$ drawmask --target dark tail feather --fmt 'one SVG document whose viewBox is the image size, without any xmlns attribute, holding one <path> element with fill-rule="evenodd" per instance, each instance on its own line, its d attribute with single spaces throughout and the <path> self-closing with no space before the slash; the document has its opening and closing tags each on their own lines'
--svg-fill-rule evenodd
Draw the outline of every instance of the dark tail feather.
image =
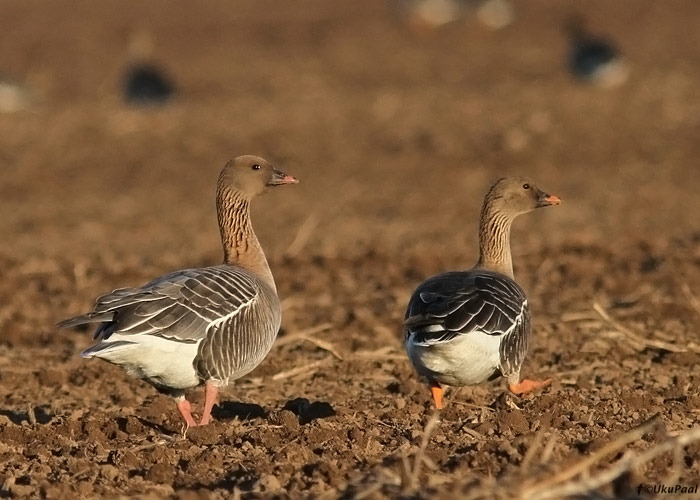
<svg viewBox="0 0 700 500">
<path fill-rule="evenodd" d="M 64 320 L 56 324 L 57 329 L 69 328 L 85 324 L 108 322 L 113 320 L 114 316 L 114 312 L 110 311 L 109 312 L 95 313 L 94 312 Z"/>
</svg>

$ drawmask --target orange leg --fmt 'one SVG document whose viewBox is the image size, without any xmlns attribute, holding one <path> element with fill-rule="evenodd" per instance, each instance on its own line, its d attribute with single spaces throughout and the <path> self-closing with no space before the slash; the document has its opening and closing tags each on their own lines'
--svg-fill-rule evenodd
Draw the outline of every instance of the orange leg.
<svg viewBox="0 0 700 500">
<path fill-rule="evenodd" d="M 211 412 L 217 396 L 218 390 L 216 386 L 206 383 L 205 386 L 205 400 L 203 413 L 199 425 L 208 425 L 211 421 Z"/>
<path fill-rule="evenodd" d="M 543 381 L 536 381 L 525 379 L 520 382 L 516 384 L 512 384 L 508 387 L 514 394 L 521 395 L 532 391 L 546 386 L 551 383 L 551 378 Z"/>
<path fill-rule="evenodd" d="M 177 408 L 181 415 L 185 421 L 188 428 L 190 427 L 197 426 L 197 424 L 193 418 L 191 412 L 191 406 L 188 400 L 183 398 L 183 399 L 177 402 Z"/>
<path fill-rule="evenodd" d="M 430 385 L 431 390 L 433 399 L 435 403 L 435 406 L 438 410 L 443 408 L 442 398 L 443 398 L 444 391 L 438 382 L 431 382 Z"/>
</svg>

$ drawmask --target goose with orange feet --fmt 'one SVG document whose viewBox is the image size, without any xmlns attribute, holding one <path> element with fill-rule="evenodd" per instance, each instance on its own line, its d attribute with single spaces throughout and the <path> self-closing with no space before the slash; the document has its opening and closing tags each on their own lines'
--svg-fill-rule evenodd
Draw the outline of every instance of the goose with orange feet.
<svg viewBox="0 0 700 500">
<path fill-rule="evenodd" d="M 408 356 L 418 373 L 428 380 L 436 408 L 442 409 L 444 386 L 464 386 L 482 383 L 500 374 L 507 379 L 511 392 L 520 395 L 547 385 L 549 381 L 520 380 L 521 365 L 527 355 L 531 331 L 531 319 L 529 303 L 523 290 L 514 279 L 510 246 L 510 231 L 513 220 L 520 215 L 541 207 L 561 204 L 559 197 L 545 193 L 526 177 L 511 177 L 498 180 L 486 195 L 481 213 L 479 234 L 480 254 L 478 263 L 471 270 L 449 272 L 429 278 L 418 286 L 410 299 L 405 317 L 405 345 Z"/>
</svg>

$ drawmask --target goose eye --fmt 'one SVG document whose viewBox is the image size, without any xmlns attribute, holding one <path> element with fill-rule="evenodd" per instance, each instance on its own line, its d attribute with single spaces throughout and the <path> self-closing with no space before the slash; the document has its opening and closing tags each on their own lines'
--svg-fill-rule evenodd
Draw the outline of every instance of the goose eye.
<svg viewBox="0 0 700 500">
<path fill-rule="evenodd" d="M 530 189 L 530 185 L 526 183 L 522 185 L 523 189 L 527 190 Z"/>
<path fill-rule="evenodd" d="M 252 170 L 260 170 L 261 166 L 259 164 L 255 164 L 251 166 Z"/>
</svg>

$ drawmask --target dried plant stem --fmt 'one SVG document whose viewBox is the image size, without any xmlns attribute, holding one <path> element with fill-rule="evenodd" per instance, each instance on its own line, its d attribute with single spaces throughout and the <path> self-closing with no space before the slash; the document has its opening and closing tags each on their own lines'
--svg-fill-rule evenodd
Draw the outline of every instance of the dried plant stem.
<svg viewBox="0 0 700 500">
<path fill-rule="evenodd" d="M 662 341 L 653 339 L 648 339 L 641 337 L 620 323 L 610 317 L 600 304 L 594 301 L 592 305 L 593 309 L 599 314 L 601 318 L 613 327 L 617 332 L 621 334 L 638 350 L 642 350 L 650 347 L 665 350 L 671 352 L 687 352 L 689 349 L 677 345 Z"/>
<path fill-rule="evenodd" d="M 27 403 L 27 412 L 29 423 L 32 425 L 36 425 L 37 422 L 35 410 L 33 406 L 29 403 Z"/>
<path fill-rule="evenodd" d="M 405 483 L 402 486 L 402 490 L 406 493 L 416 491 L 419 483 L 420 470 L 424 460 L 424 455 L 431 436 L 440 421 L 440 411 L 433 411 L 426 424 L 423 430 L 420 445 L 415 455 L 412 469 L 409 469 L 407 458 L 404 458 Z"/>
<path fill-rule="evenodd" d="M 323 323 L 323 324 L 285 336 L 277 342 L 277 345 L 283 345 L 298 341 L 306 341 L 312 343 L 318 347 L 329 352 L 340 360 L 344 360 L 344 358 L 332 343 L 313 337 L 310 335 L 330 329 L 333 326 L 329 323 Z"/>
<path fill-rule="evenodd" d="M 697 298 L 687 283 L 683 283 L 681 289 L 686 297 L 686 298 L 693 309 L 700 315 L 700 299 Z"/>
<path fill-rule="evenodd" d="M 317 213 L 313 212 L 306 218 L 299 228 L 294 239 L 287 249 L 284 253 L 287 256 L 293 257 L 299 254 L 307 244 L 311 236 L 318 225 L 320 219 L 319 218 Z"/>
<path fill-rule="evenodd" d="M 402 353 L 397 352 L 397 349 L 391 346 L 387 346 L 374 350 L 362 350 L 354 352 L 353 355 L 354 358 L 376 359 L 391 360 L 399 360 L 403 361 L 406 359 L 406 355 Z"/>
<path fill-rule="evenodd" d="M 564 498 L 585 493 L 600 487 L 611 482 L 623 474 L 639 467 L 660 455 L 670 452 L 675 452 L 692 443 L 700 440 L 700 427 L 696 427 L 636 455 L 629 453 L 610 467 L 596 474 L 590 474 L 590 468 L 594 462 L 590 458 L 600 459 L 603 455 L 599 452 L 591 457 L 581 461 L 572 468 L 565 471 L 554 478 L 524 490 L 521 497 L 530 500 L 544 500 L 552 498 Z M 607 453 L 620 450 L 636 438 L 641 437 L 640 432 L 651 422 L 647 423 L 621 436 L 605 447 Z M 552 481 L 556 478 L 559 483 L 564 475 L 568 479 L 584 472 L 588 474 L 580 479 L 555 485 Z M 571 469 L 575 469 L 575 473 L 570 473 Z"/>
<path fill-rule="evenodd" d="M 294 342 L 302 338 L 331 329 L 334 326 L 330 323 L 324 323 L 302 330 L 288 334 L 278 339 L 274 345 L 279 346 Z"/>
<path fill-rule="evenodd" d="M 541 456 L 541 462 L 546 463 L 550 461 L 558 436 L 558 432 L 554 429 L 545 447 Z"/>
<path fill-rule="evenodd" d="M 540 449 L 544 440 L 544 434 L 548 429 L 542 427 L 536 434 L 522 461 L 521 465 L 523 470 L 527 471 L 529 469 L 536 452 Z"/>
<path fill-rule="evenodd" d="M 302 375 L 307 375 L 315 373 L 318 369 L 332 358 L 327 356 L 326 358 L 301 366 L 292 369 L 279 372 L 271 377 L 272 380 L 277 381 Z"/>
<path fill-rule="evenodd" d="M 653 430 L 658 424 L 658 419 L 654 417 L 641 425 L 619 436 L 591 455 L 581 460 L 571 467 L 560 472 L 549 479 L 538 484 L 538 489 L 568 480 L 589 469 L 593 465 L 604 457 L 623 448 L 633 442 L 640 439 L 646 434 Z"/>
<path fill-rule="evenodd" d="M 338 359 L 342 361 L 344 358 L 335 347 L 334 345 L 328 342 L 308 336 L 304 336 L 300 338 L 311 343 L 312 343 L 320 348 L 329 352 Z"/>
</svg>

